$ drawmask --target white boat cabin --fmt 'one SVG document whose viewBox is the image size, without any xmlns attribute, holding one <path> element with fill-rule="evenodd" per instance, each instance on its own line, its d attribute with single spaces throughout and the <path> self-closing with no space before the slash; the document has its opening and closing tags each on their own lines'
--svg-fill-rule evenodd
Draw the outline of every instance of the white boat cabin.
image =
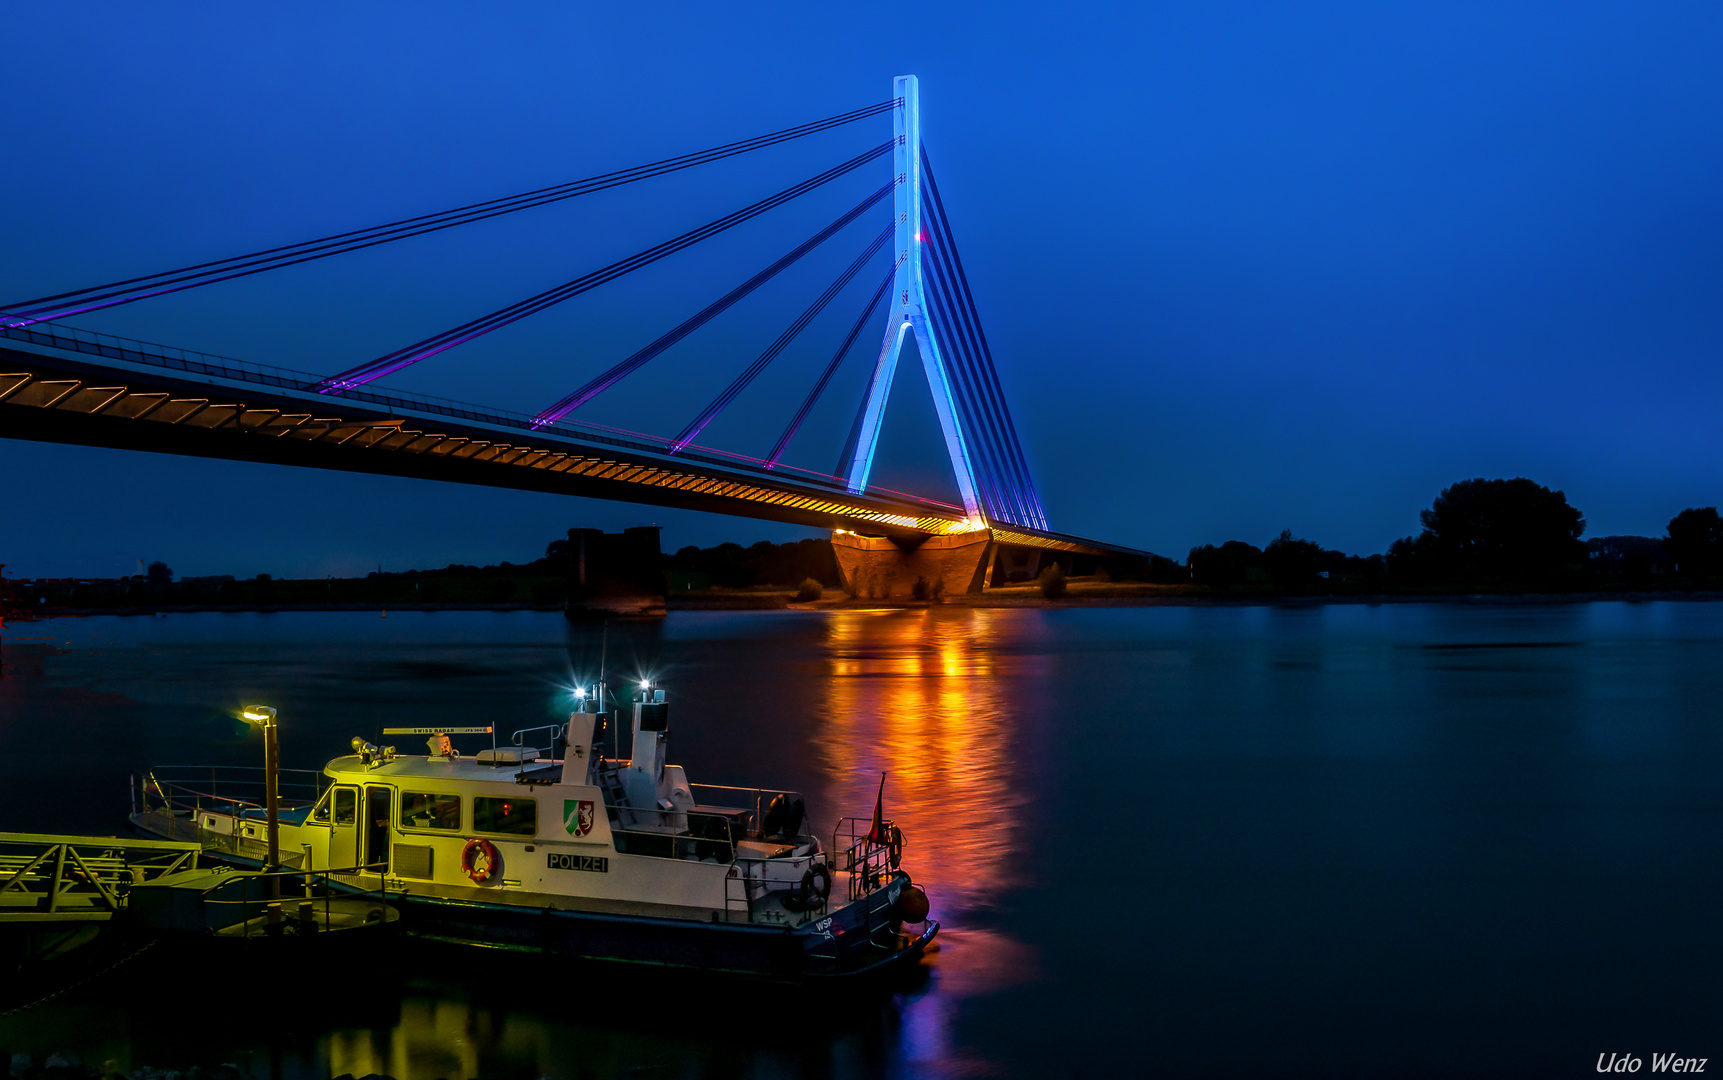
<svg viewBox="0 0 1723 1080">
<path fill-rule="evenodd" d="M 551 733 L 552 747 L 497 746 L 468 756 L 453 749 L 448 729 L 386 729 L 400 733 L 428 734 L 426 754 L 405 754 L 354 739 L 354 754 L 333 759 L 323 769 L 328 785 L 314 804 L 278 813 L 281 861 L 303 871 L 328 872 L 357 886 L 501 904 L 772 923 L 798 922 L 823 904 L 832 881 L 795 793 L 691 785 L 682 767 L 665 762 L 669 707 L 662 690 L 642 689 L 632 707 L 633 755 L 628 761 L 602 757 L 602 726 L 585 698 L 566 724 L 531 730 Z M 224 838 L 242 853 L 253 853 L 266 837 L 259 810 L 212 809 L 205 801 L 195 809 L 197 832 Z"/>
</svg>

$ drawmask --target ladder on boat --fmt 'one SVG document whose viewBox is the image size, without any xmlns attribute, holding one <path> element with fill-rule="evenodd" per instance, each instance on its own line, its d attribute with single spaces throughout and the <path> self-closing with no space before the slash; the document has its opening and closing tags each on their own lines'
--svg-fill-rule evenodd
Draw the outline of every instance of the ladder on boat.
<svg viewBox="0 0 1723 1080">
<path fill-rule="evenodd" d="M 627 807 L 626 790 L 620 775 L 621 769 L 613 767 L 600 767 L 599 777 L 608 815 L 613 824 L 619 819 L 620 811 Z"/>
</svg>

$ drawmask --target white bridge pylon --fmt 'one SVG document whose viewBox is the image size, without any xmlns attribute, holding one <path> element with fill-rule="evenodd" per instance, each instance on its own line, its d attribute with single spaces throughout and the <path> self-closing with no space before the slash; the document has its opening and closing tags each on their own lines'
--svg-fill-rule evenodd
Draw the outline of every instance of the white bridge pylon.
<svg viewBox="0 0 1723 1080">
<path fill-rule="evenodd" d="M 890 313 L 855 448 L 847 473 L 848 491 L 859 495 L 866 490 L 885 410 L 905 336 L 914 333 L 966 514 L 978 525 L 984 521 L 971 455 L 958 413 L 947 366 L 930 330 L 923 281 L 922 246 L 922 173 L 918 81 L 912 74 L 895 77 L 894 219 L 896 226 L 896 264 Z"/>
<path fill-rule="evenodd" d="M 895 80 L 894 226 L 897 243 L 889 315 L 882 345 L 846 461 L 839 461 L 848 491 L 859 495 L 866 491 L 897 364 L 907 335 L 914 334 L 965 512 L 972 529 L 1004 524 L 1046 531 L 1047 523 L 1021 448 L 928 160 L 921 144 L 918 84 L 915 76 L 900 76 Z"/>
</svg>

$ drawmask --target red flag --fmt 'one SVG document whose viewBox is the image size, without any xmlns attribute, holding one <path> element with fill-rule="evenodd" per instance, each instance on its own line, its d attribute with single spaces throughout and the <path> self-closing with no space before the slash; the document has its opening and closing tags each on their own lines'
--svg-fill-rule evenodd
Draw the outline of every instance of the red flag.
<svg viewBox="0 0 1723 1080">
<path fill-rule="evenodd" d="M 883 789 L 887 773 L 882 772 L 880 785 L 873 816 L 871 829 L 865 838 L 871 845 L 884 846 L 889 843 L 883 816 Z"/>
</svg>

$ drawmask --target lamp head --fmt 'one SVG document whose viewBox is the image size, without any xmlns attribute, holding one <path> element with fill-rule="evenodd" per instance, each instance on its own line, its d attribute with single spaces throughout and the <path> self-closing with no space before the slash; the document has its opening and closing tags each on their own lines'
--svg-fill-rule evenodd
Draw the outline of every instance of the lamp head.
<svg viewBox="0 0 1723 1080">
<path fill-rule="evenodd" d="M 241 719 L 252 726 L 267 727 L 274 726 L 277 710 L 272 707 L 259 705 L 249 705 L 242 708 Z"/>
</svg>

